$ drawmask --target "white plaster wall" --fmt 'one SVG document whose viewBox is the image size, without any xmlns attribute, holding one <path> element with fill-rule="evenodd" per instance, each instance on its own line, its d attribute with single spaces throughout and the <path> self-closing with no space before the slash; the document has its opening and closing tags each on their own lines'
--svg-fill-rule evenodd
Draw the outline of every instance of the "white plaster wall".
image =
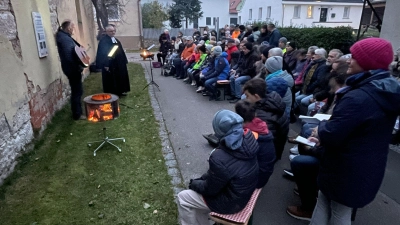
<svg viewBox="0 0 400 225">
<path fill-rule="evenodd" d="M 271 5 L 271 17 L 267 20 L 275 23 L 276 21 L 280 26 L 282 22 L 282 1 L 280 0 L 246 0 L 244 5 L 242 9 L 239 13 L 239 16 L 241 16 L 241 23 L 243 24 L 250 23 L 255 21 L 259 21 L 258 19 L 259 8 L 262 8 L 262 18 L 260 21 L 266 21 L 267 19 L 267 7 Z M 250 21 L 249 14 L 249 10 L 252 9 L 252 18 Z"/>
<path fill-rule="evenodd" d="M 212 17 L 219 17 L 219 28 L 221 28 L 227 24 L 230 24 L 230 18 L 237 18 L 239 17 L 235 14 L 230 14 L 229 11 L 229 0 L 200 0 L 202 1 L 202 5 L 203 17 L 199 19 L 199 27 L 207 26 L 206 25 L 206 17 L 211 17 L 211 24 L 210 28 L 214 28 L 213 21 Z"/>
<path fill-rule="evenodd" d="M 295 6 L 301 4 L 295 3 L 287 4 L 287 3 L 283 5 L 283 26 L 304 26 L 308 27 L 317 26 L 329 27 L 346 26 L 350 26 L 354 29 L 358 29 L 361 15 L 362 11 L 362 4 L 346 4 L 344 3 L 340 4 L 336 3 L 323 4 L 310 2 L 310 3 L 302 5 L 301 6 L 300 18 L 293 18 L 294 14 L 294 10 Z M 327 18 L 327 22 L 321 23 L 319 22 L 320 16 L 320 8 L 328 8 Z M 307 8 L 309 5 L 313 5 L 313 18 L 307 18 Z M 344 8 L 350 5 L 350 11 L 349 18 L 343 18 Z M 331 17 L 332 13 L 336 14 L 334 18 Z"/>
<path fill-rule="evenodd" d="M 400 46 L 400 35 L 399 16 L 400 2 L 399 0 L 387 0 L 386 5 L 382 28 L 381 32 L 380 37 L 388 40 L 392 43 L 394 51 L 396 51 Z"/>
</svg>

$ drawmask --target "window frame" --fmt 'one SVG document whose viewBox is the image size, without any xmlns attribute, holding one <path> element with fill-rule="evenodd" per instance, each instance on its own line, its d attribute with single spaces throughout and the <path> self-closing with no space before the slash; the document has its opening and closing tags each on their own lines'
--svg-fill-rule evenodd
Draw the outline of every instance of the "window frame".
<svg viewBox="0 0 400 225">
<path fill-rule="evenodd" d="M 343 15 L 343 19 L 349 19 L 350 17 L 350 8 L 352 7 L 348 6 L 345 6 L 344 8 Z M 347 10 L 347 17 L 346 14 L 346 8 Z"/>
<path fill-rule="evenodd" d="M 252 9 L 249 9 L 249 20 L 252 20 Z"/>
<path fill-rule="evenodd" d="M 258 14 L 258 20 L 262 20 L 262 16 L 263 12 L 262 14 L 263 8 L 261 7 L 259 7 Z"/>
<path fill-rule="evenodd" d="M 314 11 L 313 13 L 314 9 L 314 6 L 312 5 L 308 5 L 307 8 L 306 14 L 307 12 L 306 17 L 308 19 L 313 19 Z"/>
<path fill-rule="evenodd" d="M 267 9 L 267 13 L 266 18 L 269 19 L 271 18 L 271 14 L 272 10 L 271 6 L 268 6 Z"/>
<path fill-rule="evenodd" d="M 109 4 L 105 7 L 107 7 L 108 19 L 111 22 L 116 22 L 121 21 L 120 7 L 119 4 Z M 110 18 L 110 12 L 109 8 L 110 6 L 114 6 L 116 7 L 117 15 L 118 18 Z"/>
<path fill-rule="evenodd" d="M 293 18 L 296 19 L 300 19 L 301 17 L 301 5 L 295 5 L 294 7 Z M 296 13 L 296 9 L 298 9 L 297 14 Z"/>
<path fill-rule="evenodd" d="M 212 17 L 206 17 L 206 26 L 211 26 L 212 22 Z M 209 23 L 208 21 L 209 19 Z"/>
</svg>

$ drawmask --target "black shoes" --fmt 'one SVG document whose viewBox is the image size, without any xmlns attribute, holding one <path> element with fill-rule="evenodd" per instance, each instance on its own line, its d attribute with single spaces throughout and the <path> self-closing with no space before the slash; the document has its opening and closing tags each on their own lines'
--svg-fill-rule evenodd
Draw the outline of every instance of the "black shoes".
<svg viewBox="0 0 400 225">
<path fill-rule="evenodd" d="M 237 103 L 240 99 L 241 98 L 236 98 L 230 101 L 228 102 L 231 103 Z"/>
</svg>

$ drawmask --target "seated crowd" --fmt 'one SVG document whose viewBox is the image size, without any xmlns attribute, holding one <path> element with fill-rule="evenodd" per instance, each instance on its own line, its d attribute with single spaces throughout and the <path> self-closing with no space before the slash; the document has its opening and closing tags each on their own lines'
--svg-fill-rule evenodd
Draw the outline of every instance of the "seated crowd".
<svg viewBox="0 0 400 225">
<path fill-rule="evenodd" d="M 297 144 L 290 151 L 290 169 L 283 171 L 296 182 L 295 193 L 300 196 L 302 206 L 287 206 L 287 213 L 297 219 L 310 220 L 312 224 L 351 224 L 350 216 L 353 210 L 365 206 L 373 200 L 382 182 L 391 134 L 396 119 L 400 112 L 400 88 L 397 81 L 390 76 L 389 65 L 392 61 L 393 50 L 390 43 L 382 39 L 372 38 L 357 42 L 350 50 L 351 54 L 345 55 L 338 49 L 327 50 L 317 46 L 311 46 L 306 49 L 297 49 L 296 43 L 283 37 L 272 23 L 261 27 L 227 26 L 219 31 L 222 38 L 217 42 L 215 31 L 205 30 L 201 37 L 199 31 L 192 36 L 170 37 L 164 34 L 160 36 L 159 62 L 172 65 L 168 75 L 197 87 L 196 92 L 209 97 L 210 102 L 222 100 L 219 84 L 229 85 L 230 94 L 229 101 L 235 104 L 235 112 L 223 110 L 216 113 L 212 122 L 214 131 L 213 138 L 219 140 L 209 159 L 209 170 L 201 178 L 190 180 L 189 189 L 178 194 L 178 206 L 182 224 L 208 224 L 208 213 L 212 211 L 223 214 L 232 214 L 241 211 L 249 200 L 254 190 L 265 186 L 273 171 L 275 162 L 281 159 L 286 142 Z M 297 142 L 294 137 L 288 137 L 290 122 L 295 122 L 299 114 L 311 117 L 318 113 L 331 115 L 330 119 L 313 123 L 302 122 L 302 129 L 299 135 L 315 143 L 313 147 Z"/>
</svg>

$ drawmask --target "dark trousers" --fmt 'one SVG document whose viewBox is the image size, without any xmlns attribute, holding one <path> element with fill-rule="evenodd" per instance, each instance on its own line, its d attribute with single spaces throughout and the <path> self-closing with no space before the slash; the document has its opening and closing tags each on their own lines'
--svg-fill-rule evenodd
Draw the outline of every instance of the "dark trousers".
<svg viewBox="0 0 400 225">
<path fill-rule="evenodd" d="M 320 162 L 316 157 L 305 155 L 300 155 L 293 158 L 291 162 L 291 168 L 293 172 L 296 183 L 298 187 L 299 194 L 303 208 L 307 210 L 313 210 L 316 204 L 318 193 L 317 181 L 317 177 L 319 172 L 319 166 Z"/>
<path fill-rule="evenodd" d="M 71 90 L 71 100 L 70 98 L 71 105 L 71 109 L 73 117 L 73 119 L 78 120 L 82 114 L 81 98 L 83 94 L 83 87 L 81 79 L 81 74 L 77 75 L 76 74 L 73 78 L 68 77 Z"/>
<path fill-rule="evenodd" d="M 157 56 L 158 62 L 162 63 L 161 62 L 164 64 L 166 56 L 166 54 L 160 53 L 158 53 Z"/>
<path fill-rule="evenodd" d="M 185 61 L 180 60 L 178 64 L 176 70 L 177 68 L 177 76 L 181 78 L 184 78 L 185 77 L 186 71 L 184 70 L 185 64 L 186 66 L 187 61 L 183 60 Z"/>
</svg>

